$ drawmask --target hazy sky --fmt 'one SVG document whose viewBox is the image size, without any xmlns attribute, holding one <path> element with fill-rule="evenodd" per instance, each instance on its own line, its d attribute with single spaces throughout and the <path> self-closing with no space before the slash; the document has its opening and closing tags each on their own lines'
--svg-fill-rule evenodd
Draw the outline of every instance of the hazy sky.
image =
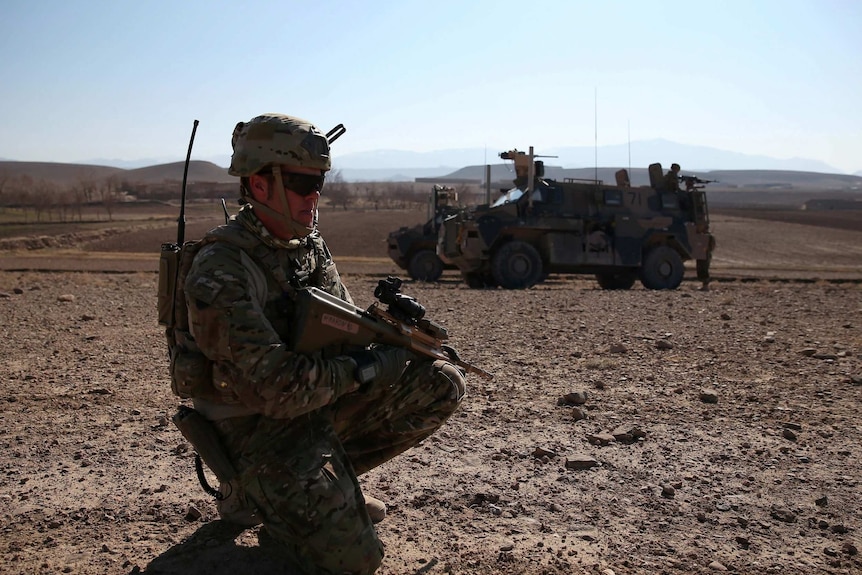
<svg viewBox="0 0 862 575">
<path fill-rule="evenodd" d="M 200 120 L 192 158 L 230 155 L 230 135 L 236 122 L 266 112 L 282 112 L 310 119 L 324 132 L 340 122 L 349 130 L 334 146 L 335 155 L 377 149 L 429 150 L 486 146 L 494 152 L 512 148 L 609 145 L 657 138 L 779 158 L 801 157 L 820 160 L 844 172 L 862 171 L 862 1 L 858 0 L 513 1 L 423 0 L 217 1 L 107 0 L 0 0 L 0 159 L 73 162 L 101 159 L 184 159 L 193 120 Z"/>
</svg>

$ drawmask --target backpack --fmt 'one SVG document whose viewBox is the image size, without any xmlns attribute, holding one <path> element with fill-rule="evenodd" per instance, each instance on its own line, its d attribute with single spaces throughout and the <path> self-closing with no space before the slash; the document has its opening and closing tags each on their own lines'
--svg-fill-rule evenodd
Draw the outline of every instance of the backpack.
<svg viewBox="0 0 862 575">
<path fill-rule="evenodd" d="M 160 257 L 158 289 L 158 321 L 165 329 L 171 378 L 171 388 L 173 393 L 183 399 L 208 396 L 213 389 L 211 384 L 212 378 L 212 362 L 201 352 L 190 332 L 184 286 L 194 258 L 200 249 L 209 242 L 205 239 L 185 242 L 180 248 L 177 244 L 163 244 Z"/>
<path fill-rule="evenodd" d="M 160 257 L 158 289 L 158 320 L 160 325 L 164 326 L 170 364 L 171 386 L 173 393 L 183 399 L 195 397 L 227 402 L 232 401 L 212 385 L 212 361 L 206 357 L 197 345 L 190 331 L 184 286 L 195 257 L 202 247 L 212 242 L 223 241 L 237 246 L 249 255 L 258 268 L 248 272 L 253 276 L 261 274 L 261 269 L 266 269 L 280 285 L 284 292 L 295 295 L 296 290 L 310 284 L 320 288 L 332 279 L 327 273 L 334 268 L 331 255 L 321 237 L 315 235 L 314 252 L 318 272 L 317 277 L 302 276 L 295 270 L 285 270 L 270 250 L 257 237 L 234 221 L 210 230 L 201 240 L 183 242 L 181 247 L 174 243 L 163 244 Z"/>
</svg>

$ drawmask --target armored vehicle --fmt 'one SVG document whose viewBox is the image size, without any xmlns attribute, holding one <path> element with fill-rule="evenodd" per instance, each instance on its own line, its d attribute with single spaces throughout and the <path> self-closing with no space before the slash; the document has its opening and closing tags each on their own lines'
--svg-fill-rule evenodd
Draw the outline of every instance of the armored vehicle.
<svg viewBox="0 0 862 575">
<path fill-rule="evenodd" d="M 446 218 L 439 233 L 438 254 L 442 260 L 459 268 L 465 283 L 474 288 L 498 286 L 509 289 L 526 288 L 543 281 L 551 273 L 594 274 L 602 289 L 630 289 L 638 279 L 648 289 L 676 289 L 684 277 L 684 261 L 696 259 L 698 278 L 705 283 L 709 281 L 709 265 L 715 242 L 710 232 L 706 196 L 702 188 L 709 181 L 690 176 L 679 177 L 686 189 L 667 189 L 660 163 L 649 166 L 650 186 L 631 187 L 626 169 L 617 171 L 615 185 L 608 185 L 599 180 L 578 180 L 566 178 L 561 182 L 544 178 L 544 163 L 536 160 L 531 146 L 529 154 L 516 150 L 500 153 L 501 158 L 514 161 L 515 173 L 514 187 L 504 192 L 495 202 L 460 211 Z"/>
<path fill-rule="evenodd" d="M 429 198 L 427 223 L 411 227 L 402 227 L 388 235 L 388 253 L 392 260 L 402 269 L 406 270 L 412 279 L 432 282 L 438 280 L 445 268 L 454 269 L 454 266 L 445 264 L 437 257 L 436 249 L 439 228 L 444 218 L 460 209 L 457 192 L 453 187 L 435 185 Z"/>
</svg>

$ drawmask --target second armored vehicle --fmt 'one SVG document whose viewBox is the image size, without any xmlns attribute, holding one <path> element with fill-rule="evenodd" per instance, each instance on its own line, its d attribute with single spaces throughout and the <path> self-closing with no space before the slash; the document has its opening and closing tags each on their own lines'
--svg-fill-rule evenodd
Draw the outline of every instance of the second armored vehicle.
<svg viewBox="0 0 862 575">
<path fill-rule="evenodd" d="M 457 192 L 453 187 L 435 185 L 429 198 L 427 223 L 411 227 L 402 227 L 388 235 L 388 253 L 392 260 L 402 269 L 406 270 L 412 279 L 431 282 L 439 280 L 444 268 L 454 269 L 454 266 L 445 264 L 441 261 L 436 252 L 439 228 L 444 218 L 460 209 Z"/>
<path fill-rule="evenodd" d="M 551 273 L 594 274 L 602 289 L 630 289 L 638 279 L 648 289 L 676 289 L 683 279 L 685 260 L 696 260 L 698 280 L 709 282 L 709 265 L 715 241 L 710 233 L 706 196 L 702 189 L 704 181 L 691 176 L 680 178 L 686 182 L 686 190 L 666 190 L 660 164 L 650 165 L 650 186 L 630 187 L 627 170 L 616 171 L 616 185 L 607 185 L 599 180 L 565 180 L 561 182 L 544 178 L 544 164 L 536 160 L 531 147 L 529 154 L 515 150 L 499 154 L 502 158 L 514 161 L 516 176 L 513 189 L 506 191 L 495 203 L 457 212 L 445 219 L 439 234 L 438 253 L 442 261 L 459 267 L 465 283 L 474 288 L 498 286 L 509 289 L 526 288 L 543 281 Z"/>
</svg>

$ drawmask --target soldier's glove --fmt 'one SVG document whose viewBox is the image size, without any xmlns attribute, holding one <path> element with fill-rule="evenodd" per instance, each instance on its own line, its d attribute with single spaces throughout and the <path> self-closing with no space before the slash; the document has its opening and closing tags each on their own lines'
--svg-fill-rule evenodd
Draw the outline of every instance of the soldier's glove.
<svg viewBox="0 0 862 575">
<path fill-rule="evenodd" d="M 409 361 L 415 358 L 414 354 L 405 348 L 390 346 L 377 346 L 369 350 L 350 353 L 349 356 L 356 362 L 355 379 L 361 384 L 360 391 L 366 391 L 371 383 L 381 383 L 392 385 L 398 380 L 404 371 Z"/>
</svg>

